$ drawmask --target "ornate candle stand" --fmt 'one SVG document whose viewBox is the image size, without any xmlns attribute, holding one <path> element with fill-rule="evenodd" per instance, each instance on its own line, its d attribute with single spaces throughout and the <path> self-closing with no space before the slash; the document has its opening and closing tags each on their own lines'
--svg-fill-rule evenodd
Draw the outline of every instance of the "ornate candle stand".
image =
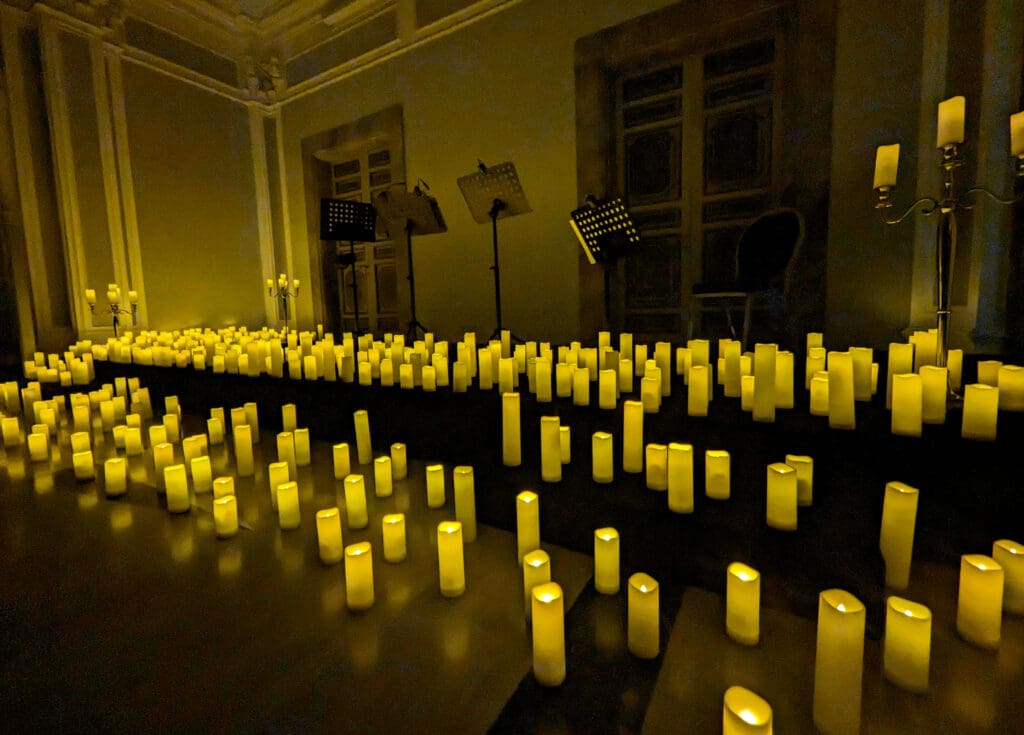
<svg viewBox="0 0 1024 735">
<path fill-rule="evenodd" d="M 266 279 L 266 284 L 270 297 L 280 298 L 283 318 L 286 325 L 289 320 L 289 314 L 288 299 L 297 297 L 300 286 L 300 279 L 292 279 L 290 287 L 287 274 L 279 274 L 276 284 L 272 279 Z"/>
<path fill-rule="evenodd" d="M 122 306 L 121 288 L 115 284 L 108 284 L 107 298 L 108 302 L 108 309 L 111 319 L 114 337 L 117 338 L 121 315 L 129 315 L 131 319 L 131 327 L 135 326 L 137 321 L 138 301 L 138 292 L 133 290 L 128 291 L 129 308 L 127 309 Z M 90 311 L 94 318 L 96 311 L 96 295 L 94 289 L 86 289 L 86 298 Z"/>
</svg>

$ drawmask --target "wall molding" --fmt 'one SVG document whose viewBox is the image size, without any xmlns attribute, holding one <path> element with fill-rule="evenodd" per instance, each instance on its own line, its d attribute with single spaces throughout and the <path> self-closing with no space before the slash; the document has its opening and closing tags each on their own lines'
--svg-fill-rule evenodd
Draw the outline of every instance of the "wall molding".
<svg viewBox="0 0 1024 735">
<path fill-rule="evenodd" d="M 248 117 L 255 189 L 258 239 L 262 278 L 277 281 L 274 254 L 273 227 L 270 197 L 270 187 L 265 132 L 265 116 L 254 103 L 248 106 Z M 279 321 L 276 306 L 276 299 L 270 294 L 268 289 L 262 288 L 265 316 L 268 325 Z"/>
</svg>

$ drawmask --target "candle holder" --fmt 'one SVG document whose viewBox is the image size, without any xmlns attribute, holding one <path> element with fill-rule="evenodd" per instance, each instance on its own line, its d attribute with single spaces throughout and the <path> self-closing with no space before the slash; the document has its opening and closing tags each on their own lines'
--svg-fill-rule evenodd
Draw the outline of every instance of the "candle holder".
<svg viewBox="0 0 1024 735">
<path fill-rule="evenodd" d="M 127 309 L 122 306 L 121 288 L 116 284 L 108 284 L 107 296 L 108 302 L 108 312 L 111 316 L 114 337 L 118 338 L 118 331 L 121 315 L 127 315 L 131 316 L 131 324 L 133 329 L 137 322 L 138 300 L 138 292 L 133 290 L 128 291 L 129 308 Z M 96 312 L 96 293 L 94 289 L 86 289 L 85 293 L 87 304 L 94 319 Z"/>
<path fill-rule="evenodd" d="M 983 186 L 975 186 L 962 190 L 957 171 L 965 165 L 959 145 L 963 143 L 964 112 L 964 97 L 955 97 L 939 104 L 937 147 L 941 152 L 940 169 L 942 177 L 942 188 L 939 197 L 921 197 L 896 217 L 891 214 L 899 153 L 899 145 L 881 146 L 877 151 L 874 186 L 877 197 L 875 208 L 886 225 L 898 225 L 916 211 L 926 216 L 938 214 L 936 241 L 936 321 L 937 331 L 936 366 L 947 367 L 949 321 L 951 314 L 950 297 L 957 239 L 956 212 L 974 209 L 980 194 L 999 204 L 1009 206 L 1024 200 L 1024 190 L 1011 197 L 1002 197 Z M 1015 182 L 1024 178 L 1024 131 L 1018 130 L 1021 112 L 1011 116 L 1011 152 Z M 960 399 L 952 384 L 948 382 L 948 397 Z"/>
<path fill-rule="evenodd" d="M 296 299 L 298 295 L 300 286 L 299 278 L 290 280 L 286 274 L 283 273 L 278 276 L 276 283 L 273 279 L 267 279 L 266 284 L 269 295 L 274 298 L 279 298 L 281 303 L 281 311 L 286 324 L 289 320 L 288 298 Z"/>
</svg>

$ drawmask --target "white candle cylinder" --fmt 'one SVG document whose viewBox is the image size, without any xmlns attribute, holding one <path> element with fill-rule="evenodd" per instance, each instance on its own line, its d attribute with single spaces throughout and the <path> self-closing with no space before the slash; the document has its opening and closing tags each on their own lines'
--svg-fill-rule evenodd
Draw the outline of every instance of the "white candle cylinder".
<svg viewBox="0 0 1024 735">
<path fill-rule="evenodd" d="M 810 456 L 786 454 L 785 459 L 785 463 L 790 466 L 796 471 L 797 481 L 797 501 L 799 506 L 810 506 L 813 502 L 813 460 Z"/>
<path fill-rule="evenodd" d="M 873 181 L 873 188 L 878 189 L 884 187 L 890 188 L 896 186 L 900 145 L 896 144 L 878 146 L 876 150 L 876 156 Z"/>
<path fill-rule="evenodd" d="M 119 457 L 113 457 L 105 460 L 104 465 L 104 479 L 105 491 L 107 495 L 113 497 L 122 495 L 127 492 L 127 462 L 125 458 Z"/>
<path fill-rule="evenodd" d="M 633 361 L 629 358 L 623 357 L 619 359 L 618 378 L 618 388 L 620 394 L 627 394 L 633 392 L 633 382 L 634 374 Z"/>
<path fill-rule="evenodd" d="M 382 520 L 382 543 L 385 562 L 398 563 L 405 560 L 407 555 L 406 536 L 406 526 L 405 515 L 401 513 L 383 515 Z"/>
<path fill-rule="evenodd" d="M 358 410 L 353 413 L 357 450 L 357 460 L 360 465 L 367 465 L 373 460 L 369 420 L 367 410 Z"/>
<path fill-rule="evenodd" d="M 572 378 L 572 390 L 573 404 L 579 406 L 589 406 L 590 383 L 588 371 L 583 368 L 578 368 L 573 371 Z"/>
<path fill-rule="evenodd" d="M 962 419 L 961 434 L 963 438 L 991 441 L 996 440 L 999 396 L 999 388 L 982 384 L 970 384 L 965 386 Z"/>
<path fill-rule="evenodd" d="M 258 416 L 258 405 L 254 402 L 247 402 L 243 404 L 243 409 L 245 417 L 245 421 L 251 428 L 254 442 L 258 442 L 260 434 Z"/>
<path fill-rule="evenodd" d="M 924 424 L 940 425 L 945 423 L 949 380 L 947 368 L 934 366 L 922 366 L 920 370 L 922 393 L 921 419 Z"/>
<path fill-rule="evenodd" d="M 947 368 L 949 372 L 949 378 L 950 386 L 955 390 L 959 392 L 962 387 L 963 349 L 949 349 L 947 355 Z"/>
<path fill-rule="evenodd" d="M 921 376 L 913 373 L 893 375 L 892 398 L 891 431 L 895 435 L 920 436 L 922 431 L 922 385 Z"/>
<path fill-rule="evenodd" d="M 295 464 L 300 467 L 309 466 L 311 463 L 311 449 L 309 428 L 297 428 L 292 434 L 294 445 Z"/>
<path fill-rule="evenodd" d="M 773 731 L 773 716 L 772 709 L 769 703 L 754 692 L 741 686 L 731 686 L 726 692 L 723 698 L 723 735 L 771 735 Z"/>
<path fill-rule="evenodd" d="M 393 492 L 392 465 L 390 456 L 382 456 L 374 459 L 374 470 L 375 492 L 375 497 L 390 497 Z"/>
<path fill-rule="evenodd" d="M 758 571 L 740 562 L 734 562 L 727 567 L 726 604 L 726 629 L 730 638 L 744 645 L 757 645 L 759 640 L 760 602 L 760 575 Z"/>
<path fill-rule="evenodd" d="M 333 507 L 317 511 L 315 518 L 320 560 L 325 564 L 332 565 L 341 561 L 344 555 L 340 514 L 338 507 Z"/>
<path fill-rule="evenodd" d="M 569 426 L 563 425 L 559 425 L 560 460 L 562 465 L 568 465 L 571 461 L 571 430 Z"/>
<path fill-rule="evenodd" d="M 853 360 L 850 352 L 828 352 L 828 406 L 829 424 L 831 428 L 846 429 L 854 429 L 856 424 L 854 380 L 853 373 Z"/>
<path fill-rule="evenodd" d="M 813 705 L 813 722 L 820 732 L 839 735 L 857 735 L 860 731 L 864 637 L 866 617 L 864 605 L 855 597 L 844 590 L 831 589 L 820 592 L 817 628 Z"/>
<path fill-rule="evenodd" d="M 613 595 L 618 593 L 620 586 L 620 537 L 618 531 L 611 527 L 595 529 L 594 536 L 594 581 L 596 592 L 607 595 Z"/>
<path fill-rule="evenodd" d="M 775 388 L 775 408 L 790 409 L 794 407 L 794 356 L 792 352 L 780 350 L 776 353 Z"/>
<path fill-rule="evenodd" d="M 2 430 L 3 441 L 4 447 L 14 447 L 20 445 L 22 441 L 22 436 L 19 419 L 16 417 L 4 417 L 0 419 L 0 430 Z"/>
<path fill-rule="evenodd" d="M 755 387 L 756 378 L 752 375 L 741 375 L 741 410 L 747 412 L 752 412 L 753 408 Z"/>
<path fill-rule="evenodd" d="M 808 347 L 807 357 L 805 364 L 805 389 L 810 390 L 811 380 L 817 372 L 823 372 L 826 368 L 826 350 L 822 347 L 819 346 L 815 347 Z"/>
<path fill-rule="evenodd" d="M 228 495 L 235 495 L 234 478 L 230 476 L 226 477 L 219 477 L 214 480 L 213 487 L 213 492 L 215 500 Z"/>
<path fill-rule="evenodd" d="M 442 464 L 434 464 L 432 465 L 427 465 L 425 469 L 427 502 L 428 508 L 436 509 L 444 506 L 445 502 L 445 483 L 444 468 Z"/>
<path fill-rule="evenodd" d="M 456 361 L 452 366 L 452 389 L 453 393 L 463 393 L 467 391 L 468 371 L 467 363 L 460 361 Z"/>
<path fill-rule="evenodd" d="M 797 481 L 796 470 L 784 463 L 773 463 L 768 465 L 767 472 L 767 497 L 766 520 L 768 526 L 776 529 L 790 531 L 797 529 Z"/>
<path fill-rule="evenodd" d="M 234 536 L 239 528 L 236 497 L 232 494 L 228 494 L 215 499 L 213 503 L 213 512 L 216 535 L 220 538 L 228 538 Z"/>
<path fill-rule="evenodd" d="M 31 462 L 37 462 L 49 460 L 49 438 L 47 433 L 33 432 L 28 435 L 27 440 L 27 445 Z"/>
<path fill-rule="evenodd" d="M 293 432 L 297 427 L 297 410 L 296 405 L 292 403 L 283 404 L 281 408 L 282 418 L 282 431 L 288 432 L 289 431 Z"/>
<path fill-rule="evenodd" d="M 527 490 L 519 493 L 516 497 L 517 562 L 521 565 L 525 556 L 530 552 L 540 548 L 539 501 L 538 495 L 531 491 Z"/>
<path fill-rule="evenodd" d="M 572 396 L 573 391 L 573 375 L 575 369 L 573 365 L 559 362 L 555 365 L 555 373 L 556 395 L 563 398 Z"/>
<path fill-rule="evenodd" d="M 558 686 L 564 681 L 566 673 L 564 622 L 564 604 L 562 590 L 558 583 L 550 582 L 536 585 L 532 591 L 532 616 L 533 670 L 536 681 L 543 686 Z"/>
<path fill-rule="evenodd" d="M 393 480 L 399 481 L 407 478 L 408 474 L 408 465 L 406 444 L 397 442 L 391 445 L 390 452 L 392 474 Z"/>
<path fill-rule="evenodd" d="M 871 368 L 873 357 L 873 348 L 859 347 L 849 347 L 853 369 L 854 393 L 855 401 L 869 401 L 872 395 L 871 376 Z"/>
<path fill-rule="evenodd" d="M 349 445 L 345 443 L 334 444 L 332 449 L 334 476 L 335 480 L 342 480 L 351 473 L 351 467 Z"/>
<path fill-rule="evenodd" d="M 613 434 L 598 431 L 592 435 L 592 475 L 594 482 L 605 484 L 612 482 L 614 478 L 613 445 Z"/>
<path fill-rule="evenodd" d="M 668 447 L 662 444 L 650 443 L 645 447 L 646 469 L 646 487 L 651 490 L 664 491 L 668 488 Z"/>
<path fill-rule="evenodd" d="M 281 432 L 277 434 L 276 442 L 277 444 L 277 454 L 279 462 L 287 464 L 289 471 L 289 476 L 293 478 L 297 477 L 297 466 L 294 437 L 293 432 Z"/>
<path fill-rule="evenodd" d="M 251 428 L 247 425 L 233 426 L 234 449 L 236 456 L 236 465 L 238 477 L 248 477 L 253 475 L 255 470 L 253 447 L 251 439 Z"/>
<path fill-rule="evenodd" d="M 276 491 L 278 507 L 278 515 L 279 527 L 283 530 L 291 530 L 299 527 L 301 519 L 298 484 L 293 481 L 284 483 L 278 486 Z"/>
<path fill-rule="evenodd" d="M 627 647 L 630 653 L 640 658 L 649 659 L 657 657 L 660 649 L 660 626 L 659 589 L 657 581 L 645 573 L 635 573 L 628 578 L 627 626 Z"/>
<path fill-rule="evenodd" d="M 966 640 L 982 648 L 997 649 L 1000 643 L 1004 584 L 1004 569 L 990 557 L 977 554 L 969 554 L 961 556 L 961 565 L 957 615 L 957 632 Z"/>
<path fill-rule="evenodd" d="M 176 513 L 188 512 L 191 508 L 185 466 L 181 464 L 166 466 L 163 471 L 168 511 Z"/>
<path fill-rule="evenodd" d="M 532 616 L 532 589 L 538 585 L 551 582 L 551 571 L 549 554 L 538 548 L 525 555 L 522 560 L 523 574 L 523 582 L 525 614 L 528 621 Z"/>
<path fill-rule="evenodd" d="M 1002 567 L 1004 572 L 1004 583 L 1003 606 L 1004 611 L 1016 615 L 1024 615 L 1024 545 L 1007 539 L 994 541 L 992 557 L 996 563 Z"/>
<path fill-rule="evenodd" d="M 999 371 L 1003 364 L 1000 360 L 980 360 L 977 364 L 977 371 L 978 383 L 995 387 L 998 386 Z"/>
<path fill-rule="evenodd" d="M 439 571 L 439 584 L 441 594 L 446 597 L 458 597 L 464 593 L 466 585 L 464 563 L 464 552 L 461 523 L 455 521 L 446 521 L 439 524 L 437 530 L 437 544 Z"/>
<path fill-rule="evenodd" d="M 919 493 L 918 489 L 901 482 L 892 481 L 886 484 L 883 505 L 880 538 L 880 548 L 886 568 L 886 586 L 896 590 L 905 590 L 909 583 Z"/>
<path fill-rule="evenodd" d="M 643 403 L 645 413 L 657 413 L 660 407 L 660 403 L 661 399 L 660 390 L 661 383 L 660 378 L 653 375 L 648 375 L 641 379 L 641 402 Z M 654 373 L 659 369 L 652 365 L 649 372 Z"/>
<path fill-rule="evenodd" d="M 71 434 L 70 439 L 70 447 L 72 453 L 91 450 L 91 435 L 86 432 L 76 432 Z"/>
<path fill-rule="evenodd" d="M 810 385 L 810 391 L 809 414 L 816 416 L 827 416 L 829 412 L 829 380 L 827 374 L 822 371 L 811 378 Z"/>
<path fill-rule="evenodd" d="M 928 607 L 893 595 L 887 599 L 883 662 L 885 677 L 895 685 L 912 692 L 923 693 L 928 690 L 929 678 L 932 623 L 932 614 Z"/>
<path fill-rule="evenodd" d="M 618 383 L 618 376 L 616 370 L 601 370 L 599 374 L 599 407 L 603 409 L 613 409 L 617 406 Z"/>
<path fill-rule="evenodd" d="M 708 498 L 723 500 L 730 499 L 730 456 L 727 450 L 705 450 L 705 492 Z"/>
<path fill-rule="evenodd" d="M 223 425 L 220 419 L 211 417 L 207 421 L 207 432 L 209 445 L 216 446 L 223 444 L 224 440 L 224 430 Z"/>
<path fill-rule="evenodd" d="M 520 413 L 520 395 L 516 392 L 509 392 L 502 395 L 502 432 L 503 464 L 507 466 L 519 466 L 521 462 L 521 436 Z"/>
<path fill-rule="evenodd" d="M 753 369 L 755 380 L 752 413 L 754 421 L 763 422 L 774 422 L 776 401 L 775 395 L 776 379 L 777 345 L 759 343 L 755 345 Z"/>
<path fill-rule="evenodd" d="M 499 360 L 498 365 L 498 382 L 499 392 L 503 394 L 514 390 L 515 371 L 516 367 L 514 358 L 510 357 L 504 357 Z"/>
<path fill-rule="evenodd" d="M 551 361 L 545 358 L 538 357 L 535 364 L 535 375 L 536 401 L 543 403 L 551 402 L 552 398 L 552 388 Z"/>
<path fill-rule="evenodd" d="M 692 513 L 694 509 L 694 483 L 693 448 L 691 444 L 670 443 L 667 448 L 667 496 L 669 509 L 676 513 Z"/>
<path fill-rule="evenodd" d="M 476 540 L 477 530 L 475 507 L 475 483 L 473 467 L 469 466 L 456 466 L 453 471 L 453 492 L 456 518 L 462 526 L 462 538 L 465 543 L 471 543 Z"/>
<path fill-rule="evenodd" d="M 213 482 L 211 461 L 209 456 L 204 455 L 191 459 L 190 466 L 194 489 L 196 493 L 207 493 L 212 491 L 212 482 Z"/>
<path fill-rule="evenodd" d="M 291 473 L 287 462 L 281 462 L 269 463 L 267 470 L 268 485 L 271 499 L 271 505 L 274 510 L 278 510 L 278 489 L 284 484 L 297 477 Z"/>
<path fill-rule="evenodd" d="M 702 364 L 692 364 L 689 373 L 687 397 L 687 415 L 692 416 L 708 416 L 708 400 L 710 389 L 710 380 L 709 367 Z"/>
<path fill-rule="evenodd" d="M 741 373 L 740 369 L 741 343 L 735 340 L 726 340 L 720 347 L 720 352 L 723 359 L 724 375 L 724 396 L 729 397 L 741 397 Z"/>
<path fill-rule="evenodd" d="M 965 119 L 965 109 L 966 105 L 964 96 L 956 96 L 938 103 L 938 117 L 936 141 L 936 147 L 940 149 L 953 144 L 962 143 L 964 139 Z"/>
<path fill-rule="evenodd" d="M 624 401 L 623 406 L 623 471 L 627 473 L 636 474 L 643 471 L 644 450 L 643 431 L 644 414 L 642 401 Z"/>
<path fill-rule="evenodd" d="M 540 442 L 541 476 L 543 481 L 551 483 L 561 481 L 562 477 L 561 447 L 560 434 L 560 419 L 556 416 L 543 416 L 540 420 Z"/>
<path fill-rule="evenodd" d="M 1003 365 L 998 368 L 997 383 L 999 390 L 999 409 L 1009 411 L 1024 411 L 1024 367 L 1013 365 Z"/>
<path fill-rule="evenodd" d="M 349 529 L 361 529 L 367 527 L 368 517 L 364 477 L 362 475 L 354 474 L 346 477 L 344 483 L 344 488 L 347 522 Z"/>
<path fill-rule="evenodd" d="M 357 611 L 369 609 L 374 603 L 375 598 L 372 556 L 372 548 L 369 542 L 363 541 L 345 547 L 345 567 L 346 601 L 347 606 L 350 610 Z"/>
</svg>

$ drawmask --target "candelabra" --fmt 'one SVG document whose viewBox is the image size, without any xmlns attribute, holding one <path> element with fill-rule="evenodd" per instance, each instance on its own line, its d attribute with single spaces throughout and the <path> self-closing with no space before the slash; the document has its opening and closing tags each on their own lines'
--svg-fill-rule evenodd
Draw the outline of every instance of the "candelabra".
<svg viewBox="0 0 1024 735">
<path fill-rule="evenodd" d="M 276 284 L 273 279 L 267 279 L 266 284 L 269 295 L 280 299 L 283 318 L 286 325 L 289 319 L 288 298 L 296 298 L 298 294 L 300 286 L 300 279 L 292 279 L 290 288 L 288 276 L 282 273 L 278 277 Z"/>
<path fill-rule="evenodd" d="M 946 368 L 948 348 L 948 330 L 951 311 L 949 302 L 957 238 L 956 212 L 973 209 L 980 194 L 1000 204 L 1011 205 L 1024 199 L 1024 192 L 1012 197 L 1000 197 L 985 187 L 975 186 L 960 191 L 957 172 L 965 164 L 959 148 L 964 139 L 965 97 L 959 96 L 940 103 L 938 107 L 937 147 L 941 152 L 942 191 L 940 197 L 921 197 L 898 216 L 889 216 L 889 210 L 893 207 L 892 194 L 896 184 L 900 144 L 880 146 L 877 150 L 873 189 L 877 192 L 876 208 L 885 225 L 899 224 L 917 209 L 926 216 L 938 213 L 936 241 L 936 319 L 937 333 L 935 361 L 937 366 Z M 1024 179 L 1024 111 L 1010 116 L 1010 149 L 1016 180 Z"/>
<path fill-rule="evenodd" d="M 121 288 L 116 284 L 110 283 L 107 290 L 108 311 L 111 316 L 115 339 L 118 335 L 118 330 L 121 315 L 130 315 L 132 328 L 136 325 L 138 305 L 138 291 L 128 290 L 129 309 L 125 309 L 122 305 Z M 96 314 L 96 293 L 94 289 L 85 289 L 86 300 L 92 314 Z"/>
</svg>

